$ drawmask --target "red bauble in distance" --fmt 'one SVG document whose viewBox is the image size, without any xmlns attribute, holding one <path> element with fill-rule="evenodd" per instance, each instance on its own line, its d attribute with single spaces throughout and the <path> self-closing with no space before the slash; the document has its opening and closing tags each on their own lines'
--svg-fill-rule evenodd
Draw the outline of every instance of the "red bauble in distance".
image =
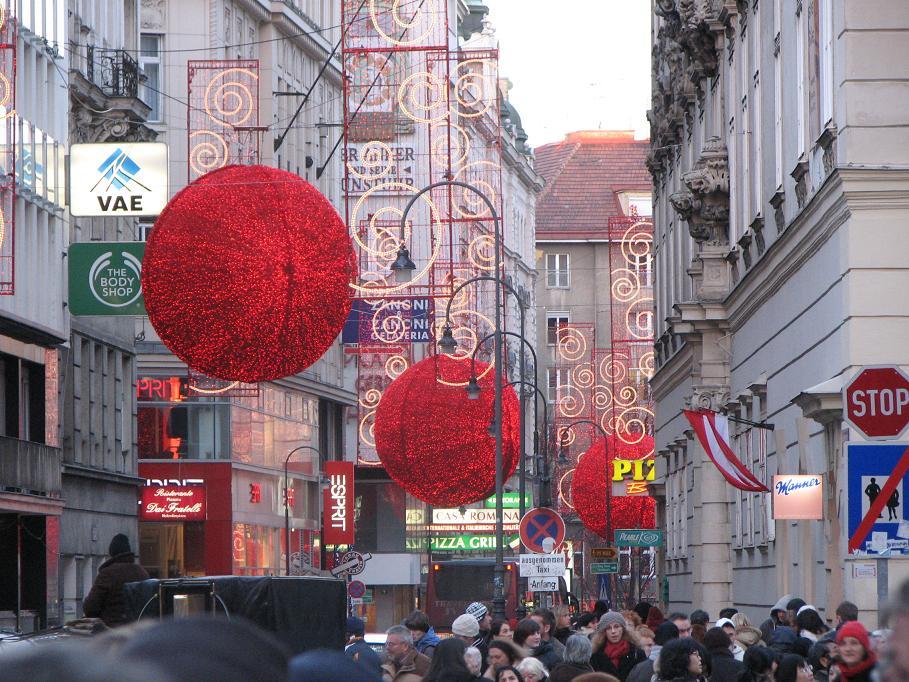
<svg viewBox="0 0 909 682">
<path fill-rule="evenodd" d="M 607 441 L 601 437 L 581 456 L 572 477 L 571 492 L 572 504 L 586 528 L 609 540 L 607 536 L 607 486 L 611 487 L 612 459 L 638 459 L 652 455 L 654 445 L 653 439 L 647 435 L 637 444 L 628 444 L 613 436 Z M 617 529 L 640 528 L 651 529 L 655 527 L 655 500 L 648 496 L 610 496 L 609 514 L 613 533 Z"/>
<path fill-rule="evenodd" d="M 298 175 L 266 166 L 229 166 L 204 175 L 180 191 L 161 213 L 149 238 L 143 263 L 142 286 L 150 321 L 164 344 L 190 367 L 211 377 L 249 382 L 272 380 L 299 373 L 319 359 L 338 335 L 351 308 L 349 282 L 355 260 L 345 224 L 326 198 Z"/>
<path fill-rule="evenodd" d="M 494 375 L 486 363 L 476 362 L 476 369 L 482 391 L 478 400 L 470 400 L 463 384 L 470 378 L 470 362 L 440 355 L 424 359 L 399 376 L 385 391 L 378 406 L 374 428 L 376 450 L 388 474 L 411 495 L 436 506 L 453 507 L 483 499 L 495 490 L 495 441 L 488 432 L 494 409 Z M 517 395 L 512 387 L 506 387 L 503 393 L 503 467 L 505 479 L 512 474 L 519 460 L 519 408 Z"/>
</svg>

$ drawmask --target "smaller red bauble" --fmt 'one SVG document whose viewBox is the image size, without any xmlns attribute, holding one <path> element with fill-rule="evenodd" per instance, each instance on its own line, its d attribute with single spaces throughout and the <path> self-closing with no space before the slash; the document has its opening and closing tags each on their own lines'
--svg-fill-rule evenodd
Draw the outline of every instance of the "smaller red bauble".
<svg viewBox="0 0 909 682">
<path fill-rule="evenodd" d="M 377 453 L 390 477 L 415 498 L 436 506 L 454 507 L 484 499 L 495 489 L 495 439 L 487 433 L 494 410 L 494 372 L 486 372 L 487 363 L 475 362 L 481 390 L 479 399 L 469 399 L 464 384 L 470 378 L 471 366 L 468 360 L 457 360 L 444 354 L 427 358 L 414 365 L 392 382 L 383 394 L 375 415 L 374 430 Z M 503 390 L 503 470 L 505 479 L 515 471 L 519 457 L 519 401 L 512 386 Z"/>
<path fill-rule="evenodd" d="M 655 527 L 655 500 L 648 496 L 611 496 L 611 482 L 612 460 L 617 459 L 640 459 L 652 455 L 654 444 L 652 437 L 646 436 L 637 444 L 629 444 L 612 435 L 608 440 L 600 438 L 581 456 L 573 473 L 571 488 L 572 504 L 586 528 L 610 541 L 607 531 L 607 513 L 610 519 L 610 530 L 634 528 L 651 529 Z M 607 506 L 607 494 L 610 501 Z"/>
<path fill-rule="evenodd" d="M 318 360 L 333 343 L 347 318 L 351 303 L 349 284 L 355 262 L 348 230 L 330 202 L 305 180 L 289 172 L 264 166 L 229 166 L 204 175 L 177 193 L 160 215 L 149 238 L 143 262 L 142 285 L 148 316 L 161 341 L 192 369 L 209 376 L 231 381 L 260 382 L 297 374 Z"/>
</svg>

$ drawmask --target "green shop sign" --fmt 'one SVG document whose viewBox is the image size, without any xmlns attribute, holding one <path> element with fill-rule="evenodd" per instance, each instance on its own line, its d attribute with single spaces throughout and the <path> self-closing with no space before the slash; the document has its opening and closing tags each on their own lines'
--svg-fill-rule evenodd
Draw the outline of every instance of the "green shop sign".
<svg viewBox="0 0 909 682">
<path fill-rule="evenodd" d="M 141 285 L 142 260 L 145 252 L 145 242 L 88 242 L 72 244 L 69 248 L 68 257 L 69 291 L 69 310 L 72 315 L 99 316 L 134 316 L 146 314 Z"/>
<path fill-rule="evenodd" d="M 496 539 L 494 535 L 457 534 L 459 535 L 434 536 L 430 538 L 430 550 L 437 552 L 465 552 L 495 550 L 496 546 Z M 506 546 L 516 542 L 518 538 L 517 534 L 503 537 Z"/>
<path fill-rule="evenodd" d="M 618 547 L 654 547 L 663 545 L 663 530 L 631 529 L 621 529 L 615 531 L 614 536 L 615 540 L 614 544 Z"/>
<path fill-rule="evenodd" d="M 505 492 L 503 495 L 503 508 L 516 509 L 520 507 L 520 494 L 517 492 Z M 484 507 L 488 508 L 496 508 L 496 496 L 494 495 L 485 499 Z M 525 493 L 525 506 L 528 510 L 533 507 L 530 495 Z"/>
</svg>

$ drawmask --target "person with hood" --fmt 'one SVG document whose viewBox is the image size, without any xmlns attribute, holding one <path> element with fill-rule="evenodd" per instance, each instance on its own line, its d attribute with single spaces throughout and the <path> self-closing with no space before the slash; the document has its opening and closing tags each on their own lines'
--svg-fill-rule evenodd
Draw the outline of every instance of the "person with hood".
<svg viewBox="0 0 909 682">
<path fill-rule="evenodd" d="M 736 627 L 733 621 L 728 617 L 722 617 L 715 622 L 715 626 L 723 629 L 730 639 L 730 650 L 735 660 L 740 661 L 743 659 L 745 649 L 738 644 L 735 639 L 736 631 Z"/>
<path fill-rule="evenodd" d="M 116 534 L 110 542 L 108 553 L 110 558 L 101 565 L 94 583 L 83 603 L 83 612 L 86 617 L 99 618 L 109 627 L 115 627 L 129 622 L 126 612 L 126 601 L 123 587 L 126 583 L 147 580 L 149 576 L 145 569 L 134 562 L 136 558 L 131 549 L 128 537 L 123 534 Z"/>
<path fill-rule="evenodd" d="M 778 656 L 794 653 L 800 655 L 806 654 L 811 644 L 809 640 L 799 637 L 791 628 L 781 627 L 773 631 L 769 645 L 771 650 L 775 652 Z"/>
<path fill-rule="evenodd" d="M 730 618 L 735 627 L 735 634 L 732 639 L 745 652 L 750 646 L 765 646 L 762 636 L 761 630 L 753 626 L 750 621 L 744 613 L 737 613 Z"/>
<path fill-rule="evenodd" d="M 380 679 L 382 674 L 380 657 L 365 641 L 364 637 L 365 629 L 365 622 L 360 618 L 351 616 L 347 618 L 346 631 L 348 638 L 344 653 L 349 658 L 368 670 Z"/>
<path fill-rule="evenodd" d="M 579 675 L 594 671 L 589 662 L 592 654 L 592 646 L 589 638 L 576 634 L 568 638 L 563 661 L 555 665 L 550 671 L 549 682 L 569 682 Z"/>
<path fill-rule="evenodd" d="M 787 605 L 792 598 L 791 594 L 785 594 L 770 608 L 770 617 L 759 626 L 762 635 L 761 638 L 764 642 L 770 642 L 770 635 L 778 628 L 788 626 L 787 617 Z"/>
<path fill-rule="evenodd" d="M 563 659 L 555 650 L 550 642 L 542 641 L 542 628 L 538 622 L 530 618 L 525 618 L 518 623 L 514 631 L 513 638 L 514 643 L 520 647 L 524 647 L 530 650 L 530 656 L 539 660 L 547 669 L 551 669 L 557 663 Z"/>
<path fill-rule="evenodd" d="M 638 647 L 635 635 L 626 628 L 624 617 L 619 612 L 609 611 L 601 617 L 596 633 L 591 637 L 593 652 L 590 662 L 594 670 L 612 675 L 625 682 L 634 667 L 638 664 L 646 660 L 645 653 Z"/>
<path fill-rule="evenodd" d="M 409 630 L 401 625 L 395 625 L 387 630 L 386 648 L 388 659 L 382 666 L 384 682 L 420 682 L 429 669 L 431 662 L 429 658 L 417 652 L 413 645 L 413 639 Z"/>
<path fill-rule="evenodd" d="M 817 642 L 829 629 L 820 616 L 816 608 L 811 605 L 804 605 L 798 611 L 796 617 L 796 627 L 800 637 L 808 639 L 813 644 Z"/>
<path fill-rule="evenodd" d="M 441 641 L 430 624 L 427 615 L 423 612 L 419 610 L 414 610 L 403 623 L 406 628 L 411 631 L 414 641 L 414 646 L 417 651 L 422 654 L 432 658 L 435 650 Z"/>
<path fill-rule="evenodd" d="M 831 679 L 841 680 L 845 682 L 870 682 L 872 675 L 877 663 L 877 657 L 871 647 L 869 635 L 864 625 L 857 621 L 851 621 L 844 624 L 838 631 L 836 636 L 837 650 L 835 668 L 839 676 L 835 678 L 831 670 Z"/>
<path fill-rule="evenodd" d="M 658 658 L 661 650 L 664 645 L 671 640 L 679 638 L 679 631 L 673 622 L 666 621 L 659 626 L 654 634 L 654 644 L 647 659 L 639 663 L 633 668 L 626 681 L 627 682 L 651 682 L 654 672 L 654 665 Z"/>
<path fill-rule="evenodd" d="M 705 682 L 705 666 L 700 645 L 691 638 L 679 638 L 668 643 L 662 648 L 658 661 L 658 680 L 670 682 Z"/>
<path fill-rule="evenodd" d="M 422 679 L 425 682 L 471 682 L 476 678 L 467 665 L 465 658 L 467 646 L 463 640 L 456 638 L 448 638 L 437 646 L 429 667 Z"/>
<path fill-rule="evenodd" d="M 744 669 L 743 663 L 735 658 L 731 649 L 731 640 L 724 628 L 714 626 L 705 633 L 704 645 L 710 654 L 710 682 L 724 682 L 728 680 L 735 681 Z"/>
</svg>

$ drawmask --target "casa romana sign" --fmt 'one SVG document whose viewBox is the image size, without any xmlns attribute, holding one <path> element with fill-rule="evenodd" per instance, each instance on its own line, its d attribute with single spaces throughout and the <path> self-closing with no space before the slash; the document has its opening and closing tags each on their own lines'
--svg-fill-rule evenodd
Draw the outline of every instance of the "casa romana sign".
<svg viewBox="0 0 909 682">
<path fill-rule="evenodd" d="M 68 255 L 69 293 L 70 314 L 87 316 L 146 315 L 141 283 L 142 262 L 145 250 L 145 242 L 84 242 L 70 245 Z"/>
<path fill-rule="evenodd" d="M 168 149 L 165 143 L 144 142 L 140 143 L 115 143 L 75 144 L 71 146 L 69 158 L 69 197 L 70 211 L 73 216 L 89 217 L 155 216 L 161 213 L 168 201 Z"/>
</svg>

